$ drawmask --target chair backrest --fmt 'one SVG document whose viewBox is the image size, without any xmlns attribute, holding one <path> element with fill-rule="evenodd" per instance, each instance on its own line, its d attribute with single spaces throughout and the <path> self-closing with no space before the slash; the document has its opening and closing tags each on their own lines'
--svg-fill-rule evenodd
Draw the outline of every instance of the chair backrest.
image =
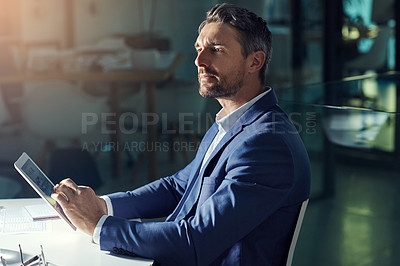
<svg viewBox="0 0 400 266">
<path fill-rule="evenodd" d="M 304 216 L 309 200 L 310 199 L 306 199 L 302 204 L 298 217 L 296 225 L 293 236 L 289 250 L 287 259 L 286 266 L 291 266 L 295 249 L 297 241 L 302 224 L 302 223 Z"/>
</svg>

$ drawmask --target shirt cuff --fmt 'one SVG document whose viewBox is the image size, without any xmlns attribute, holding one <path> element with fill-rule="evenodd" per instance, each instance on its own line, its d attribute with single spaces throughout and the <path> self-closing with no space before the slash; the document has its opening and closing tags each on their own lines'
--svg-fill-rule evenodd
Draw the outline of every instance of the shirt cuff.
<svg viewBox="0 0 400 266">
<path fill-rule="evenodd" d="M 113 216 L 113 209 L 112 205 L 111 200 L 108 196 L 103 196 L 99 197 L 101 198 L 105 201 L 107 209 L 107 214 L 109 215 L 103 215 L 98 222 L 96 226 L 93 234 L 92 239 L 95 244 L 100 244 L 100 233 L 103 225 L 105 221 L 108 216 Z"/>
<path fill-rule="evenodd" d="M 104 199 L 106 203 L 108 215 L 111 216 L 113 216 L 113 205 L 112 207 L 111 199 L 107 196 L 101 196 L 100 198 Z"/>
<path fill-rule="evenodd" d="M 101 229 L 106 219 L 107 219 L 108 215 L 103 215 L 98 222 L 95 228 L 92 239 L 95 244 L 100 244 L 100 235 Z"/>
</svg>

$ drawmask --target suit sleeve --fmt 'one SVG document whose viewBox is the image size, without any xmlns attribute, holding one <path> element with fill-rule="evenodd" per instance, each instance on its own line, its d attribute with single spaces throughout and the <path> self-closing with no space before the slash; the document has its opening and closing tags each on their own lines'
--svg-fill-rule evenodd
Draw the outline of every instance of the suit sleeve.
<svg viewBox="0 0 400 266">
<path fill-rule="evenodd" d="M 236 147 L 232 147 L 232 152 L 225 164 L 226 172 L 221 184 L 218 188 L 197 210 L 195 215 L 186 220 L 172 222 L 142 223 L 133 222 L 116 217 L 108 217 L 105 222 L 101 231 L 100 246 L 102 250 L 126 250 L 140 256 L 151 258 L 168 265 L 206 265 L 212 262 L 223 252 L 245 236 L 282 206 L 292 189 L 295 181 L 292 153 L 279 134 L 263 134 L 254 135 Z"/>
<path fill-rule="evenodd" d="M 107 195 L 110 199 L 113 207 L 113 216 L 127 219 L 138 218 L 157 218 L 166 216 L 172 212 L 181 198 L 187 185 L 189 175 L 192 168 L 193 161 L 189 165 L 172 176 L 166 177 L 155 181 L 132 191 L 112 193 Z"/>
</svg>

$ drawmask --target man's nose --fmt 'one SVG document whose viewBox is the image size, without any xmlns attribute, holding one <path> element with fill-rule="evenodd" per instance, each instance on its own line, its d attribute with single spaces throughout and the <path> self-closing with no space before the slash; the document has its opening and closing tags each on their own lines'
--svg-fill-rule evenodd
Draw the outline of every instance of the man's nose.
<svg viewBox="0 0 400 266">
<path fill-rule="evenodd" d="M 209 59 L 206 50 L 201 50 L 203 51 L 198 52 L 197 56 L 195 60 L 195 65 L 198 67 L 208 67 L 209 65 Z"/>
</svg>

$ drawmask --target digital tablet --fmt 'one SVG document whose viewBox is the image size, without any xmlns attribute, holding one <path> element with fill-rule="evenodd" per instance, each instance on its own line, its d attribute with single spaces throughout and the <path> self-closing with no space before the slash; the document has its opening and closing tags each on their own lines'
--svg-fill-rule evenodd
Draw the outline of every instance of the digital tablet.
<svg viewBox="0 0 400 266">
<path fill-rule="evenodd" d="M 51 198 L 51 195 L 54 191 L 54 184 L 50 180 L 28 155 L 24 152 L 20 157 L 14 164 L 16 169 L 32 187 L 51 207 L 55 209 L 61 219 L 68 223 L 68 224 L 74 231 L 76 228 L 70 221 L 67 217 L 59 204 L 55 200 Z"/>
</svg>

